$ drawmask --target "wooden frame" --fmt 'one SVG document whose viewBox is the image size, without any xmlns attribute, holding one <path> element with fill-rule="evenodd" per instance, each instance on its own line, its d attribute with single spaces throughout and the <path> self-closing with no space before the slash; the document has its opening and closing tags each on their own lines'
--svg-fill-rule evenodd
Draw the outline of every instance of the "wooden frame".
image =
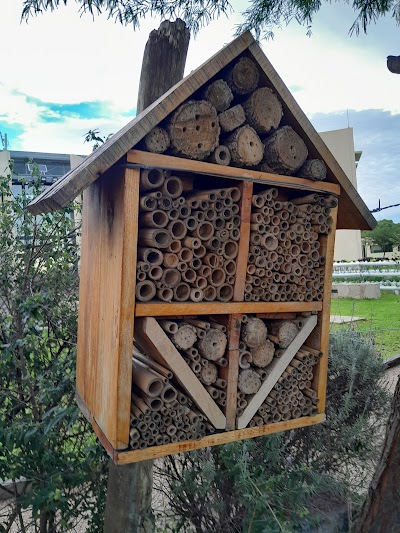
<svg viewBox="0 0 400 533">
<path fill-rule="evenodd" d="M 321 245 L 327 260 L 323 301 L 301 302 L 244 302 L 244 280 L 246 273 L 253 183 L 271 184 L 290 189 L 295 188 L 296 178 L 273 175 L 169 157 L 130 151 L 127 159 L 138 168 L 121 169 L 114 179 L 112 188 L 102 177 L 85 191 L 85 205 L 82 250 L 81 284 L 79 326 L 77 397 L 80 405 L 110 455 L 117 464 L 124 464 L 175 453 L 319 423 L 324 420 L 328 350 L 330 293 L 333 258 L 334 234 L 322 237 Z M 151 167 L 167 168 L 186 172 L 207 174 L 209 169 L 216 178 L 238 180 L 242 193 L 241 204 L 242 230 L 239 246 L 241 253 L 237 266 L 237 275 L 234 288 L 234 302 L 135 303 L 135 280 L 140 167 Z M 154 320 L 147 317 L 185 316 L 190 315 L 218 315 L 228 328 L 230 334 L 227 354 L 229 365 L 224 372 L 224 378 L 228 383 L 224 431 L 195 441 L 180 442 L 134 451 L 122 451 L 129 445 L 129 417 L 130 411 L 132 334 L 135 316 L 141 321 Z M 245 428 L 250 410 L 236 420 L 236 403 L 241 315 L 249 313 L 265 318 L 284 318 L 300 312 L 318 312 L 318 321 L 312 317 L 314 331 L 303 335 L 310 346 L 321 349 L 323 353 L 314 385 L 319 397 L 318 414 L 259 427 Z M 301 179 L 299 189 L 339 194 L 341 189 L 336 184 L 316 183 Z M 104 327 L 105 343 L 103 348 L 99 343 L 99 324 L 114 324 L 117 315 L 117 329 Z M 98 292 L 101 285 L 107 287 L 112 283 L 114 300 L 108 292 Z M 333 213 L 335 231 L 337 208 Z M 108 260 L 113 253 L 113 262 Z M 222 427 L 219 420 L 217 427 Z"/>
</svg>

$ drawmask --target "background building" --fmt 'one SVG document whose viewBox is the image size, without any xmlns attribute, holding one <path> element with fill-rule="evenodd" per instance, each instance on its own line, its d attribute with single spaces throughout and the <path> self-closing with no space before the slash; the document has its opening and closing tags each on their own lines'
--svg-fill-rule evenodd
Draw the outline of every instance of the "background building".
<svg viewBox="0 0 400 533">
<path fill-rule="evenodd" d="M 356 167 L 362 155 L 362 151 L 355 151 L 354 146 L 353 128 L 345 128 L 345 129 L 323 132 L 319 133 L 321 137 L 336 159 L 356 189 L 357 189 Z M 361 239 L 361 230 L 338 230 L 336 234 L 336 238 L 334 260 L 357 261 L 363 257 L 363 253 Z"/>
</svg>

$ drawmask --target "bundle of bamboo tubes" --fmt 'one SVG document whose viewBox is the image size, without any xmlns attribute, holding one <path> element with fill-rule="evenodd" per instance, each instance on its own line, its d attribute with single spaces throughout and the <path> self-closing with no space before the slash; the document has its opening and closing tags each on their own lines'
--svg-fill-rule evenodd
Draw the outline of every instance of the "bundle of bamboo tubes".
<svg viewBox="0 0 400 533">
<path fill-rule="evenodd" d="M 331 208 L 337 206 L 337 198 L 331 195 L 312 194 L 287 201 L 278 200 L 278 189 L 270 188 L 253 195 L 250 225 L 250 242 L 245 291 L 245 301 L 322 301 L 323 295 L 325 256 L 321 254 L 321 244 L 319 238 L 320 234 L 329 234 L 332 230 L 333 219 L 329 216 Z"/>
<path fill-rule="evenodd" d="M 305 345 L 298 351 L 260 407 L 249 423 L 249 427 L 253 427 L 306 416 L 312 416 L 318 413 L 317 403 L 318 399 L 317 393 L 313 387 L 313 382 L 315 366 L 318 362 L 321 356 L 321 352 Z M 279 357 L 282 352 L 278 344 L 274 356 Z"/>
<path fill-rule="evenodd" d="M 325 163 L 319 159 L 308 159 L 308 150 L 305 142 L 290 125 L 281 126 L 283 114 L 282 100 L 270 87 L 266 87 L 264 78 L 260 73 L 258 65 L 249 57 L 240 57 L 225 69 L 224 75 L 211 79 L 193 95 L 190 100 L 184 102 L 146 136 L 138 147 L 156 153 L 168 153 L 175 156 L 204 161 L 205 160 L 221 165 L 244 166 L 251 167 L 265 172 L 292 175 L 314 180 L 324 180 L 327 174 Z"/>
<path fill-rule="evenodd" d="M 190 398 L 180 390 L 171 371 L 157 363 L 134 347 L 133 354 L 133 380 L 131 400 L 130 431 L 130 445 L 133 450 L 187 440 L 199 439 L 215 430 L 203 414 L 199 412 Z"/>
<path fill-rule="evenodd" d="M 239 203 L 242 194 L 237 187 L 231 187 L 201 191 L 184 190 L 185 184 L 182 179 L 159 169 L 141 171 L 140 189 L 141 193 L 140 202 L 136 296 L 138 301 L 147 302 L 156 299 L 167 302 L 176 301 L 181 302 L 189 300 L 195 302 L 216 300 L 226 302 L 232 300 L 236 269 L 236 258 L 238 253 L 241 221 Z"/>
<path fill-rule="evenodd" d="M 226 357 L 227 340 L 226 327 L 209 319 L 187 317 L 181 320 L 169 319 L 158 320 L 159 324 L 169 336 L 185 361 L 197 377 L 213 400 L 223 409 L 226 405 L 226 392 L 227 382 L 225 378 L 228 361 Z"/>
</svg>

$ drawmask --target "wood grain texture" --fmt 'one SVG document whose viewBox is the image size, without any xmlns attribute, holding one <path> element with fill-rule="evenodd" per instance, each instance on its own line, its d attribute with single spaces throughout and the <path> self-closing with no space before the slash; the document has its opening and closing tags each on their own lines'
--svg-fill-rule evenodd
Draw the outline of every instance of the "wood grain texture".
<svg viewBox="0 0 400 533">
<path fill-rule="evenodd" d="M 138 166 L 162 168 L 177 171 L 195 172 L 201 174 L 211 175 L 217 177 L 229 178 L 243 180 L 250 180 L 259 183 L 264 183 L 273 186 L 277 186 L 314 192 L 323 192 L 332 193 L 336 195 L 340 195 L 340 186 L 334 183 L 322 182 L 315 182 L 311 180 L 289 176 L 285 176 L 242 168 L 217 165 L 212 163 L 190 160 L 161 154 L 157 154 L 135 150 L 130 150 L 127 154 L 127 162 Z"/>
<path fill-rule="evenodd" d="M 322 306 L 322 311 L 318 313 L 318 322 L 316 327 L 308 341 L 310 347 L 320 350 L 323 354 L 320 360 L 315 373 L 313 387 L 317 391 L 318 399 L 318 409 L 320 413 L 325 412 L 326 400 L 326 393 L 328 370 L 329 342 L 330 324 L 330 313 L 332 289 L 332 278 L 334 255 L 335 236 L 336 232 L 337 213 L 338 209 L 336 208 L 331 210 L 331 215 L 333 219 L 332 230 L 332 234 L 321 236 L 321 243 L 320 254 L 326 256 L 325 277 Z"/>
<path fill-rule="evenodd" d="M 234 314 L 229 316 L 229 319 L 227 324 L 228 338 L 228 366 L 220 368 L 221 377 L 227 381 L 226 398 L 226 408 L 225 412 L 226 420 L 226 430 L 235 430 L 237 399 L 237 388 L 239 368 L 239 342 L 241 326 L 241 314 Z"/>
<path fill-rule="evenodd" d="M 249 402 L 242 415 L 238 417 L 237 424 L 237 429 L 244 429 L 259 408 L 291 361 L 297 352 L 305 342 L 317 324 L 317 318 L 315 314 L 306 319 L 304 325 L 295 338 L 280 357 L 274 359 L 266 369 L 268 376 L 266 380 L 262 384 L 258 391 Z"/>
<path fill-rule="evenodd" d="M 140 317 L 203 315 L 233 314 L 238 313 L 281 313 L 296 312 L 319 311 L 322 309 L 322 302 L 229 302 L 225 303 L 221 302 L 206 302 L 195 303 L 190 301 L 181 303 L 166 303 L 162 302 L 146 303 L 137 303 L 135 309 L 135 316 Z"/>
<path fill-rule="evenodd" d="M 241 219 L 240 232 L 240 236 L 238 254 L 236 261 L 236 273 L 233 299 L 237 302 L 242 302 L 244 299 L 244 294 L 246 281 L 247 265 L 249 251 L 250 235 L 250 226 L 251 204 L 253 189 L 253 183 L 249 181 L 242 181 L 239 187 L 242 194 L 240 202 L 240 213 Z"/>
<path fill-rule="evenodd" d="M 300 136 L 305 142 L 309 151 L 309 158 L 323 159 L 327 167 L 327 179 L 342 186 L 341 196 L 339 202 L 338 229 L 373 229 L 377 222 L 347 176 L 299 106 L 294 98 L 257 43 L 255 42 L 249 46 L 248 51 L 250 57 L 257 61 L 264 74 L 264 82 L 279 95 L 283 104 L 283 111 L 285 124 L 290 125 Z"/>
<path fill-rule="evenodd" d="M 64 207 L 102 174 L 118 161 L 148 133 L 171 113 L 175 109 L 218 72 L 243 52 L 254 40 L 250 32 L 245 32 L 234 40 L 169 90 L 113 136 L 105 143 L 82 162 L 76 169 L 72 170 L 29 204 L 29 209 L 32 213 L 37 214 L 54 210 Z"/>
<path fill-rule="evenodd" d="M 197 441 L 187 441 L 169 444 L 157 447 L 152 447 L 142 450 L 119 453 L 113 449 L 111 452 L 106 449 L 113 460 L 118 464 L 126 464 L 165 456 L 177 453 L 191 451 L 206 447 L 224 444 L 236 441 L 275 433 L 279 432 L 313 425 L 321 423 L 325 421 L 325 414 L 319 414 L 312 417 L 304 417 L 300 418 L 259 427 L 248 428 L 246 429 L 220 433 L 205 437 Z M 101 439 L 100 435 L 97 436 Z"/>
<path fill-rule="evenodd" d="M 78 329 L 77 364 L 77 392 L 108 439 L 115 448 L 127 447 L 129 440 L 129 422 L 131 383 L 131 358 L 133 338 L 134 303 L 136 260 L 137 216 L 139 192 L 139 171 L 127 170 L 119 174 L 115 174 L 112 181 L 101 178 L 84 192 L 83 217 Z"/>
<path fill-rule="evenodd" d="M 197 406 L 206 416 L 215 428 L 220 429 L 225 428 L 226 420 L 224 415 L 177 350 L 161 327 L 153 317 L 137 319 L 135 326 L 135 340 L 146 354 L 154 359 L 159 363 L 168 368 L 174 373 L 175 378 L 194 401 Z"/>
</svg>

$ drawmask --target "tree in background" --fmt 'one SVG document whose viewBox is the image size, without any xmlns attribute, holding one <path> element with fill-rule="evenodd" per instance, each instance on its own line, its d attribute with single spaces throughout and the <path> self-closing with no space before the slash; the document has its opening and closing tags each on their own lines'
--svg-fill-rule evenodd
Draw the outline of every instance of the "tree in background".
<svg viewBox="0 0 400 533">
<path fill-rule="evenodd" d="M 101 532 L 104 507 L 107 463 L 102 449 L 75 403 L 75 363 L 78 293 L 78 248 L 76 240 L 80 232 L 72 215 L 75 205 L 61 211 L 39 217 L 32 216 L 25 209 L 31 199 L 41 192 L 40 174 L 36 168 L 31 179 L 23 184 L 22 194 L 14 197 L 11 185 L 12 166 L 10 173 L 0 178 L 0 458 L 0 480 L 12 480 L 2 489 L 16 495 L 18 479 L 25 478 L 26 482 L 19 485 L 21 493 L 0 511 L 0 531 L 5 533 L 17 527 L 20 532 L 31 531 L 46 533 L 74 531 L 79 522 L 85 521 L 85 531 Z"/>
<path fill-rule="evenodd" d="M 371 231 L 363 231 L 362 236 L 369 244 L 373 244 L 377 245 L 381 249 L 385 256 L 385 252 L 391 252 L 394 246 L 400 245 L 400 224 L 396 224 L 391 220 L 384 219 L 377 222 L 377 226 Z"/>
</svg>

